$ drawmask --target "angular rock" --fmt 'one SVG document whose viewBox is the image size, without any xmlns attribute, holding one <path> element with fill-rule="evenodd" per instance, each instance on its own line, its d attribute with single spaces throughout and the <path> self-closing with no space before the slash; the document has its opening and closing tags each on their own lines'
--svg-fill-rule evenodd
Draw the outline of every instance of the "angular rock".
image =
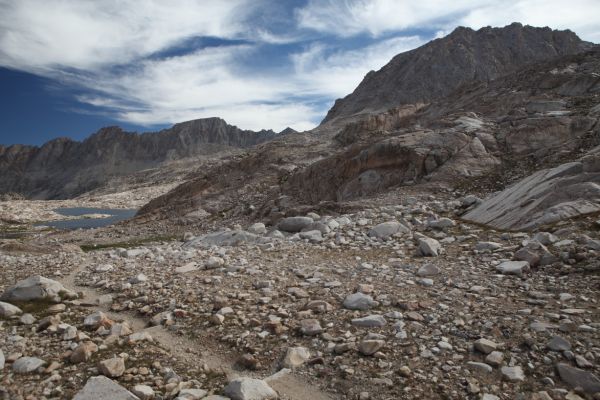
<svg viewBox="0 0 600 400">
<path fill-rule="evenodd" d="M 101 361 L 98 366 L 100 373 L 108 377 L 112 378 L 121 376 L 125 371 L 125 363 L 123 358 L 119 357 L 115 357 L 105 360 Z"/>
<path fill-rule="evenodd" d="M 313 243 L 318 243 L 324 241 L 321 231 L 317 230 L 309 230 L 311 231 L 307 231 L 301 232 L 299 234 L 300 238 L 308 240 Z"/>
<path fill-rule="evenodd" d="M 135 395 L 141 399 L 139 400 L 150 400 L 154 399 L 155 395 L 155 393 L 151 386 L 144 385 L 137 385 L 133 387 L 132 392 Z M 181 396 L 181 391 L 180 394 Z"/>
<path fill-rule="evenodd" d="M 495 367 L 502 365 L 503 359 L 503 353 L 499 351 L 493 351 L 487 355 L 485 359 L 486 363 Z"/>
<path fill-rule="evenodd" d="M 56 281 L 37 275 L 21 281 L 12 287 L 8 289 L 0 296 L 0 300 L 12 303 L 35 301 L 44 301 L 59 302 L 65 299 L 72 299 L 77 298 L 77 294 L 64 288 L 62 284 Z"/>
<path fill-rule="evenodd" d="M 558 363 L 556 367 L 558 373 L 561 379 L 569 385 L 574 388 L 578 387 L 582 388 L 584 392 L 592 394 L 600 392 L 600 379 L 590 372 L 562 363 Z"/>
<path fill-rule="evenodd" d="M 307 348 L 303 347 L 289 347 L 287 351 L 282 363 L 285 368 L 295 368 L 300 366 L 310 359 L 310 352 Z"/>
<path fill-rule="evenodd" d="M 440 243 L 436 240 L 432 238 L 427 237 L 423 237 L 418 239 L 417 255 L 425 257 L 437 257 L 441 253 L 442 247 Z"/>
<path fill-rule="evenodd" d="M 21 374 L 30 373 L 35 371 L 47 363 L 43 360 L 35 357 L 21 357 L 14 362 L 12 366 L 12 370 L 16 373 Z"/>
<path fill-rule="evenodd" d="M 2 370 L 4 368 L 5 364 L 5 357 L 3 352 L 1 348 L 0 350 L 0 370 Z"/>
<path fill-rule="evenodd" d="M 91 358 L 94 353 L 98 351 L 98 346 L 93 342 L 89 341 L 85 341 L 80 343 L 71 354 L 70 358 L 69 358 L 72 363 L 79 363 L 87 361 Z"/>
<path fill-rule="evenodd" d="M 469 361 L 466 364 L 467 368 L 474 371 L 482 373 L 491 373 L 494 369 L 489 365 L 485 363 Z"/>
<path fill-rule="evenodd" d="M 295 233 L 301 231 L 305 228 L 309 227 L 313 223 L 313 219 L 308 217 L 297 216 L 295 217 L 288 217 L 281 220 L 278 225 L 278 229 L 285 232 Z"/>
<path fill-rule="evenodd" d="M 139 398 L 109 378 L 102 376 L 96 376 L 88 379 L 85 385 L 73 398 L 73 400 L 140 400 Z"/>
<path fill-rule="evenodd" d="M 253 234 L 260 235 L 264 235 L 267 231 L 267 230 L 264 224 L 259 222 L 257 222 L 248 227 L 247 231 Z"/>
<path fill-rule="evenodd" d="M 511 367 L 507 366 L 501 367 L 501 371 L 503 378 L 507 380 L 512 382 L 519 381 L 523 381 L 525 380 L 525 376 L 523 371 L 521 367 L 519 366 L 515 366 Z"/>
<path fill-rule="evenodd" d="M 374 307 L 378 304 L 370 295 L 363 294 L 363 293 L 358 292 L 349 295 L 344 299 L 343 305 L 346 309 L 355 310 L 359 310 L 364 311 Z"/>
<path fill-rule="evenodd" d="M 375 226 L 369 231 L 368 236 L 383 239 L 387 239 L 398 232 L 405 233 L 411 232 L 408 228 L 402 224 L 396 221 L 388 221 Z"/>
<path fill-rule="evenodd" d="M 387 322 L 383 316 L 379 315 L 370 315 L 360 318 L 356 318 L 351 321 L 352 325 L 360 327 L 368 327 L 366 328 L 375 327 L 381 327 L 385 326 Z"/>
<path fill-rule="evenodd" d="M 488 354 L 497 349 L 498 345 L 494 342 L 484 338 L 482 338 L 475 341 L 474 344 L 475 349 L 485 354 Z"/>
<path fill-rule="evenodd" d="M 278 397 L 277 393 L 263 380 L 250 378 L 237 378 L 230 381 L 224 389 L 224 394 L 232 400 L 264 400 L 277 399 Z"/>
<path fill-rule="evenodd" d="M 432 264 L 426 264 L 422 266 L 417 270 L 416 275 L 420 277 L 425 277 L 438 275 L 440 272 L 439 268 L 436 265 Z"/>
<path fill-rule="evenodd" d="M 368 356 L 375 354 L 378 351 L 385 346 L 385 341 L 381 340 L 361 340 L 358 346 L 358 351 L 362 354 Z"/>
<path fill-rule="evenodd" d="M 92 329 L 96 329 L 100 327 L 103 327 L 108 329 L 113 325 L 113 321 L 109 319 L 109 318 L 103 311 L 97 311 L 85 317 L 84 320 L 83 325 Z"/>
<path fill-rule="evenodd" d="M 220 257 L 214 256 L 210 256 L 204 265 L 206 269 L 214 269 L 222 267 L 225 263 L 225 261 Z"/>
<path fill-rule="evenodd" d="M 525 261 L 506 261 L 496 266 L 496 270 L 501 273 L 507 275 L 515 275 L 521 277 L 525 272 L 529 271 L 529 263 Z"/>
<path fill-rule="evenodd" d="M 3 318 L 8 318 L 13 316 L 22 314 L 22 310 L 19 308 L 9 303 L 3 302 L 0 301 L 0 317 Z"/>
<path fill-rule="evenodd" d="M 553 351 L 569 351 L 571 348 L 571 344 L 565 339 L 559 336 L 554 336 L 548 343 L 547 345 L 548 349 L 552 350 Z"/>
<path fill-rule="evenodd" d="M 500 243 L 492 242 L 480 242 L 475 245 L 474 249 L 478 251 L 493 251 L 502 248 L 502 246 Z"/>
<path fill-rule="evenodd" d="M 305 319 L 300 321 L 300 332 L 305 335 L 310 336 L 312 336 L 320 334 L 323 330 L 321 326 L 319 321 L 316 319 Z"/>
</svg>

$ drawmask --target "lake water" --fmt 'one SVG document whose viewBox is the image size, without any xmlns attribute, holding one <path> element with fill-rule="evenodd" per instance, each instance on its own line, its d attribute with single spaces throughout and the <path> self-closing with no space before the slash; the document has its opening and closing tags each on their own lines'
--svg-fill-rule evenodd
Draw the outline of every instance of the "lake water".
<svg viewBox="0 0 600 400">
<path fill-rule="evenodd" d="M 67 230 L 78 229 L 85 229 L 103 227 L 131 218 L 136 214 L 137 210 L 133 209 L 115 209 L 97 208 L 75 207 L 73 208 L 57 208 L 54 211 L 62 215 L 69 216 L 79 216 L 89 214 L 107 214 L 111 217 L 103 218 L 89 218 L 69 220 L 62 220 L 42 222 L 36 225 L 50 226 L 54 228 Z"/>
</svg>

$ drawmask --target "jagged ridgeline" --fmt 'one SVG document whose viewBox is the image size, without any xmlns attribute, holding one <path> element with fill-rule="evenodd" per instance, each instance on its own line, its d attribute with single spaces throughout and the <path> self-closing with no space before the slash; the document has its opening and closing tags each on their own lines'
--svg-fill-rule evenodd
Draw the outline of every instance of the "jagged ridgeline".
<svg viewBox="0 0 600 400">
<path fill-rule="evenodd" d="M 228 124 L 221 118 L 207 118 L 180 123 L 159 132 L 151 132 L 140 134 L 124 131 L 118 127 L 103 128 L 82 142 L 78 142 L 67 138 L 59 138 L 48 142 L 40 147 L 34 146 L 15 145 L 6 147 L 0 146 L 0 193 L 18 193 L 30 198 L 43 199 L 68 198 L 96 188 L 110 179 L 157 166 L 164 162 L 215 152 L 229 148 L 247 148 L 276 137 L 277 133 L 271 130 L 254 131 L 244 130 Z M 280 133 L 285 134 L 290 132 L 289 128 Z"/>
<path fill-rule="evenodd" d="M 565 55 L 574 54 L 590 49 L 593 44 L 581 40 L 576 34 L 569 30 L 562 31 L 521 25 L 517 22 L 502 28 L 483 28 L 477 31 L 463 27 L 456 28 L 450 35 L 430 42 L 416 49 L 396 55 L 392 60 L 378 71 L 370 71 L 354 91 L 342 99 L 338 99 L 328 113 L 323 122 L 328 122 L 353 115 L 384 111 L 389 108 L 402 104 L 425 103 L 444 97 L 465 83 L 484 82 L 514 71 L 527 64 Z"/>
</svg>

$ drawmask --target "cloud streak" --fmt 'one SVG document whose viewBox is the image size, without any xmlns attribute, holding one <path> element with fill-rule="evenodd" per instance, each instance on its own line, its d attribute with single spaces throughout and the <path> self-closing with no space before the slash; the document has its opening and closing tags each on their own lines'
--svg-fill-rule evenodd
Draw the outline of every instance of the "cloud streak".
<svg viewBox="0 0 600 400">
<path fill-rule="evenodd" d="M 312 0 L 295 9 L 259 0 L 201 1 L 197 0 L 147 1 L 87 0 L 0 0 L 0 66 L 28 72 L 50 78 L 78 91 L 77 101 L 117 120 L 147 127 L 197 118 L 218 116 L 243 128 L 280 130 L 288 126 L 301 130 L 315 126 L 336 98 L 345 96 L 357 86 L 368 71 L 379 69 L 398 53 L 409 50 L 462 24 L 475 28 L 487 25 L 501 26 L 517 20 L 529 24 L 573 29 L 586 39 L 600 41 L 600 24 L 588 16 L 600 14 L 600 3 L 595 0 L 572 0 L 568 8 L 556 0 L 517 0 L 508 5 L 489 0 L 423 0 L 416 2 L 389 0 Z"/>
</svg>

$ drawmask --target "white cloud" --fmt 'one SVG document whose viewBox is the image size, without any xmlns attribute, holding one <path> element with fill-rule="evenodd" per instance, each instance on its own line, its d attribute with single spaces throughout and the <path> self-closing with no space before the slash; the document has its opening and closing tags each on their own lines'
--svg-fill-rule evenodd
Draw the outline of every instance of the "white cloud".
<svg viewBox="0 0 600 400">
<path fill-rule="evenodd" d="M 316 95 L 327 96 L 336 98 L 344 96 L 353 91 L 356 86 L 361 82 L 367 72 L 371 70 L 378 70 L 397 54 L 420 46 L 425 41 L 418 36 L 400 37 L 388 39 L 372 45 L 348 51 L 331 51 L 326 44 L 314 44 L 304 52 L 292 55 L 295 67 L 296 78 L 299 82 L 298 89 L 303 95 Z"/>
<path fill-rule="evenodd" d="M 585 40 L 600 42 L 600 24 L 595 16 L 600 15 L 600 1 L 596 0 L 533 0 L 498 1 L 484 0 L 456 0 L 452 1 L 436 0 L 404 1 L 392 0 L 310 0 L 308 4 L 295 12 L 300 27 L 345 37 L 366 33 L 376 37 L 384 33 L 412 29 L 448 30 L 460 25 L 476 28 L 489 25 L 494 26 L 502 26 L 515 22 L 519 22 L 536 26 L 549 26 L 555 29 L 570 29 L 576 32 Z"/>
<path fill-rule="evenodd" d="M 296 15 L 298 22 L 301 27 L 334 34 L 340 36 L 345 37 L 363 33 L 367 33 L 375 37 L 387 32 L 415 28 L 432 27 L 438 20 L 448 18 L 458 13 L 463 13 L 474 7 L 492 2 L 490 1 L 456 0 L 452 1 L 432 0 L 407 1 L 389 0 L 310 0 L 307 6 L 297 10 Z"/>
<path fill-rule="evenodd" d="M 214 36 L 224 38 L 236 37 L 243 30 L 242 21 L 249 7 L 242 7 L 247 0 L 209 1 L 181 0 L 162 1 L 156 0 L 132 1 L 104 0 L 0 0 L 0 65 L 32 72 L 44 73 L 59 67 L 82 69 L 96 69 L 104 65 L 124 64 L 133 60 L 162 50 L 195 36 Z"/>
<path fill-rule="evenodd" d="M 402 30 L 423 29 L 444 36 L 458 24 L 477 28 L 487 25 L 501 26 L 516 20 L 534 25 L 548 25 L 554 28 L 571 28 L 585 39 L 600 41 L 600 24 L 589 16 L 600 15 L 600 0 L 572 0 L 567 7 L 557 0 L 518 0 L 508 3 L 489 0 L 423 0 L 416 2 L 393 0 L 310 0 L 306 6 L 297 10 L 287 29 L 281 29 L 282 19 L 290 15 L 265 0 L 233 0 L 219 1 L 197 0 L 17 0 L 0 0 L 0 65 L 48 77 L 84 90 L 77 99 L 121 121 L 147 126 L 178 122 L 191 119 L 217 116 L 246 129 L 282 129 L 288 126 L 301 130 L 312 128 L 326 112 L 323 104 L 350 93 L 360 82 L 368 71 L 380 69 L 396 54 L 419 46 L 427 39 L 416 36 L 399 36 Z M 176 54 L 174 47 L 184 48 L 187 39 L 208 36 L 223 40 L 242 39 L 250 44 L 184 50 L 188 53 L 167 57 L 158 54 Z M 265 63 L 263 50 L 268 46 L 289 52 L 289 61 L 280 56 L 275 63 Z M 360 47 L 351 36 L 360 34 L 382 39 Z"/>
<path fill-rule="evenodd" d="M 235 70 L 246 58 L 254 56 L 255 46 L 243 45 L 207 48 L 190 54 L 157 60 L 147 60 L 123 72 L 106 71 L 86 78 L 78 76 L 78 82 L 93 90 L 97 95 L 81 95 L 78 100 L 92 105 L 114 109 L 117 119 L 140 125 L 149 125 L 180 122 L 186 119 L 218 116 L 245 129 L 269 129 L 280 130 L 290 125 L 297 129 L 306 129 L 313 127 L 318 111 L 308 105 L 288 100 L 296 89 L 295 82 L 283 76 L 268 77 L 239 73 Z"/>
<path fill-rule="evenodd" d="M 474 8 L 456 22 L 456 24 L 466 25 L 475 29 L 487 26 L 502 26 L 514 21 L 535 26 L 548 26 L 554 29 L 569 29 L 575 32 L 584 40 L 600 43 L 600 19 L 593 16 L 600 16 L 600 0 L 573 0 L 566 2 L 559 0 L 522 0 L 508 3 L 494 3 L 486 6 Z"/>
</svg>

